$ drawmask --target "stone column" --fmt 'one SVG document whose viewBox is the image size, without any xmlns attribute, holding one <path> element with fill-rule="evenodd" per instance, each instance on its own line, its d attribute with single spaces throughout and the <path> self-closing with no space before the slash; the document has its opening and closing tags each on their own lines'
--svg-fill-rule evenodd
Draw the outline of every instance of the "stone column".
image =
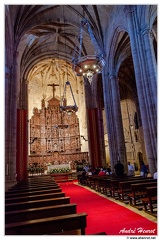
<svg viewBox="0 0 162 240">
<path fill-rule="evenodd" d="M 119 86 L 116 74 L 108 74 L 108 70 L 105 65 L 105 67 L 103 73 L 103 82 L 104 96 L 105 108 L 107 124 L 108 134 L 109 148 L 110 154 L 111 168 L 113 172 L 114 168 L 114 167 L 117 162 L 118 158 L 123 164 L 125 169 L 125 173 L 127 173 L 127 163 L 125 145 L 124 135 L 122 121 L 121 108 L 120 101 Z"/>
<path fill-rule="evenodd" d="M 118 149 L 119 157 L 120 161 L 124 164 L 126 174 L 127 172 L 127 163 L 126 154 L 125 143 L 123 127 L 122 118 L 121 110 L 120 99 L 119 85 L 117 76 L 114 73 L 112 76 L 112 73 L 109 77 L 109 81 L 111 81 L 111 86 L 113 101 L 113 105 L 114 121 L 116 129 L 117 137 Z"/>
<path fill-rule="evenodd" d="M 84 78 L 84 82 L 85 98 L 86 113 L 87 119 L 87 130 L 88 140 L 89 156 L 89 160 L 92 165 L 93 163 L 93 155 L 91 151 L 90 133 L 90 125 L 88 115 L 88 109 L 93 107 L 92 106 L 93 101 L 92 100 L 91 87 L 87 78 L 85 76 Z"/>
<path fill-rule="evenodd" d="M 141 114 L 142 124 L 144 134 L 144 138 L 146 153 L 151 174 L 152 176 L 156 168 L 157 154 L 157 115 L 156 104 L 157 106 L 156 81 L 157 76 L 156 73 L 156 63 L 155 56 L 153 52 L 153 48 L 148 27 L 142 30 L 139 24 L 140 20 L 137 15 L 135 6 L 126 6 L 125 9 L 126 16 L 127 16 L 129 32 L 133 59 L 135 72 L 136 81 L 139 104 Z"/>
<path fill-rule="evenodd" d="M 114 167 L 117 159 L 118 157 L 118 152 L 116 151 L 117 147 L 116 138 L 116 129 L 114 124 L 113 123 L 113 108 L 112 99 L 111 84 L 109 80 L 108 82 L 108 73 L 107 66 L 105 66 L 103 71 L 102 73 L 103 85 L 104 103 L 105 112 L 106 118 L 107 129 L 109 146 L 110 160 L 111 168 L 112 172 L 114 171 Z"/>
<path fill-rule="evenodd" d="M 146 80 L 148 80 L 148 86 L 150 89 L 151 97 L 154 105 L 153 105 L 155 109 L 155 113 L 158 113 L 156 112 L 157 110 L 157 67 L 155 55 L 153 44 L 153 36 L 152 29 L 151 31 L 148 27 L 141 30 L 141 37 L 143 41 L 143 50 L 145 54 L 146 55 L 142 55 L 146 61 L 146 74 L 147 72 Z"/>
<path fill-rule="evenodd" d="M 147 101 L 146 99 L 147 108 L 149 111 L 148 113 L 150 121 L 150 131 L 152 144 L 152 148 L 154 152 L 155 159 L 156 159 L 157 153 L 157 69 L 155 55 L 153 47 L 152 34 L 152 32 L 147 28 L 146 28 L 141 31 L 141 37 L 144 43 L 143 47 L 144 47 L 143 51 L 145 52 L 145 56 L 143 60 L 145 59 L 146 63 L 145 70 L 144 78 L 145 86 L 146 96 L 148 96 Z"/>
<path fill-rule="evenodd" d="M 103 106 L 104 108 L 103 97 L 102 74 L 100 73 L 98 74 L 94 74 L 93 79 L 91 86 L 92 91 L 94 96 L 94 104 L 96 105 L 97 111 L 97 121 L 99 142 L 100 154 L 101 162 L 101 166 L 106 167 L 106 158 L 105 149 L 104 132 L 103 114 Z"/>
<path fill-rule="evenodd" d="M 87 123 L 89 150 L 90 161 L 94 168 L 95 167 L 100 167 L 105 165 L 103 159 L 104 154 L 103 153 L 103 141 L 101 142 L 102 137 L 104 140 L 104 136 L 105 135 L 101 136 L 101 132 L 103 135 L 102 127 L 103 121 L 101 124 L 102 115 L 101 117 L 102 111 L 98 108 L 97 101 L 95 95 L 92 90 L 92 86 L 86 78 L 84 78 L 85 92 L 86 99 L 87 119 Z M 93 81 L 96 81 L 98 79 L 93 79 Z"/>
<path fill-rule="evenodd" d="M 14 58 L 15 64 L 10 67 L 11 68 L 6 67 L 5 72 L 6 70 L 5 83 L 5 172 L 6 188 L 10 187 L 11 185 L 15 184 L 16 180 L 16 125 L 17 117 L 16 119 L 17 100 L 17 96 L 16 69 L 16 54 L 14 54 Z"/>
<path fill-rule="evenodd" d="M 136 130 L 139 131 L 139 135 L 141 147 L 143 159 L 146 159 L 146 152 L 144 138 L 142 123 L 141 118 L 140 110 L 139 105 L 139 101 L 137 96 L 135 94 L 134 98 L 136 107 L 137 114 L 137 118 L 138 124 L 139 129 Z M 136 156 L 136 160 L 138 160 L 138 168 L 140 172 L 140 164 L 139 157 L 137 154 Z M 136 154 L 139 152 L 137 150 Z"/>
<path fill-rule="evenodd" d="M 104 137 L 104 133 L 103 118 L 102 108 L 100 107 L 98 107 L 97 110 L 97 120 L 99 139 L 100 156 L 101 160 L 101 166 L 106 167 L 106 161 L 105 150 Z"/>
</svg>

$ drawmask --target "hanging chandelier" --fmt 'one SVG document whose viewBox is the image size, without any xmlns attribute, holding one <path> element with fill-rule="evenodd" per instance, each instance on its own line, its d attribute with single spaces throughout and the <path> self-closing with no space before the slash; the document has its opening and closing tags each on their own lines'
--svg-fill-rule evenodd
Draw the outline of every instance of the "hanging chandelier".
<svg viewBox="0 0 162 240">
<path fill-rule="evenodd" d="M 68 81 L 67 80 L 65 84 L 63 96 L 61 101 L 60 110 L 67 113 L 69 115 L 70 115 L 74 112 L 77 112 L 78 111 L 78 107 L 77 107 L 73 93 L 70 82 Z M 67 89 L 69 86 L 70 92 L 71 93 L 74 103 L 74 105 L 67 105 L 67 99 L 66 95 Z"/>
<path fill-rule="evenodd" d="M 91 85 L 92 79 L 94 74 L 101 73 L 103 68 L 105 64 L 103 60 L 98 58 L 94 55 L 88 55 L 86 56 L 80 57 L 76 62 L 75 66 L 73 68 L 74 70 L 77 74 L 77 76 L 83 76 L 87 78 Z"/>
<path fill-rule="evenodd" d="M 70 82 L 68 80 L 68 72 L 67 59 L 66 42 L 65 24 L 65 13 L 64 15 L 64 28 L 65 42 L 65 46 L 66 62 L 67 77 L 67 81 L 65 83 L 63 95 L 62 99 L 60 103 L 60 111 L 67 113 L 69 115 L 70 115 L 74 112 L 77 112 L 78 110 L 72 89 Z M 67 92 L 67 88 L 69 88 L 71 96 L 72 96 L 74 103 L 74 105 L 67 105 L 67 98 L 66 94 Z M 63 14 L 64 12 L 64 5 L 63 7 Z"/>
<path fill-rule="evenodd" d="M 103 57 L 103 54 L 97 41 L 92 31 L 91 27 L 89 23 L 86 19 L 83 19 L 81 22 L 80 29 L 79 38 L 79 52 L 77 57 L 76 54 L 76 50 L 74 51 L 74 55 L 72 60 L 73 66 L 73 70 L 76 72 L 77 76 L 83 76 L 87 78 L 90 84 L 91 84 L 93 77 L 94 74 L 101 73 L 105 65 L 105 61 Z M 91 55 L 81 56 L 82 47 L 83 37 L 83 27 L 86 27 L 90 36 L 91 41 L 94 46 L 96 50 L 96 54 L 95 55 Z"/>
</svg>

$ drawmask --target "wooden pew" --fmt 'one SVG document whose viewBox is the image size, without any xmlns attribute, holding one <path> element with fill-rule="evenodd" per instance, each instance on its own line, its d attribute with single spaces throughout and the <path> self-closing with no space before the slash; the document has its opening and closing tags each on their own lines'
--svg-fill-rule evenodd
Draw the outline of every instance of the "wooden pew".
<svg viewBox="0 0 162 240">
<path fill-rule="evenodd" d="M 40 182 L 45 181 L 50 181 L 52 179 L 50 175 L 45 175 L 43 176 L 38 176 L 28 177 L 27 179 L 20 181 L 23 182 L 35 182 L 42 181 Z"/>
<path fill-rule="evenodd" d="M 63 215 L 72 214 L 76 213 L 76 204 L 63 204 L 61 205 L 49 206 L 37 208 L 33 208 L 29 209 L 21 210 L 6 212 L 5 215 L 5 222 L 6 224 L 11 223 L 24 221 L 37 219 L 42 218 L 53 217 Z"/>
<path fill-rule="evenodd" d="M 131 193 L 127 194 L 129 198 L 129 201 L 130 205 L 131 205 L 135 207 L 137 206 L 137 199 L 138 200 L 142 199 L 141 198 L 146 196 L 146 187 L 157 186 L 157 181 L 155 180 L 152 182 L 146 182 L 135 184 L 131 184 Z M 138 204 L 138 206 L 141 202 L 141 200 Z"/>
<path fill-rule="evenodd" d="M 88 183 L 89 185 L 88 186 L 93 189 L 96 190 L 96 183 L 98 176 L 94 175 L 90 175 L 92 176 L 88 176 L 87 180 L 88 178 Z"/>
<path fill-rule="evenodd" d="M 148 179 L 146 180 L 152 179 L 150 180 L 154 179 L 152 177 L 146 178 L 144 178 L 140 176 L 134 177 L 136 176 L 131 177 L 133 176 L 127 176 L 127 177 L 112 179 L 110 185 L 110 189 L 108 189 L 109 192 L 111 197 L 116 198 L 120 197 L 119 196 L 118 191 L 119 193 L 120 188 L 119 190 L 119 183 L 122 182 L 135 181 L 139 180 L 137 181 L 142 181 Z"/>
<path fill-rule="evenodd" d="M 58 193 L 53 193 L 43 194 L 37 195 L 27 196 L 19 197 L 15 198 L 5 199 L 5 204 L 14 203 L 22 202 L 31 201 L 46 199 L 54 198 L 65 197 L 65 193 L 64 192 L 60 192 Z"/>
<path fill-rule="evenodd" d="M 110 180 L 108 176 L 104 175 L 105 176 L 98 176 L 96 179 L 95 183 L 96 187 L 95 185 L 96 192 L 97 191 L 101 193 L 104 193 L 105 191 L 105 179 L 109 179 Z"/>
<path fill-rule="evenodd" d="M 85 185 L 88 187 L 90 187 L 90 177 L 91 179 L 92 175 L 87 175 L 84 181 Z M 80 183 L 80 174 L 78 177 L 78 183 Z"/>
<path fill-rule="evenodd" d="M 17 197 L 30 196 L 35 195 L 46 194 L 51 193 L 49 194 L 60 192 L 62 192 L 62 189 L 61 188 L 58 188 L 54 189 L 50 189 L 34 191 L 31 190 L 30 192 L 22 192 L 18 193 L 10 192 L 10 194 L 5 195 L 5 199 L 13 198 Z"/>
<path fill-rule="evenodd" d="M 57 183 L 53 181 L 54 182 L 51 181 L 49 182 L 39 182 L 31 183 L 25 182 L 27 183 L 16 184 L 13 186 L 12 187 L 12 188 L 19 187 L 32 187 L 36 186 L 40 185 L 38 186 L 45 185 L 59 185 Z"/>
<path fill-rule="evenodd" d="M 34 178 L 28 178 L 21 181 L 16 184 L 24 184 L 29 183 L 29 184 L 41 182 L 52 182 L 53 181 L 52 177 L 44 178 L 32 177 Z"/>
<path fill-rule="evenodd" d="M 55 184 L 59 188 L 53 188 L 54 185 L 53 182 L 49 184 L 47 183 L 42 183 L 41 181 L 37 183 L 25 183 L 18 184 L 6 193 L 6 203 L 5 207 L 6 211 L 5 215 L 6 225 L 6 235 L 17 235 L 15 232 L 17 227 L 12 225 L 17 223 L 20 227 L 18 231 L 18 235 L 21 235 L 20 231 L 24 236 L 24 229 L 22 232 L 22 224 L 23 222 L 26 230 L 27 227 L 27 235 L 31 230 L 32 236 L 34 231 L 30 229 L 33 227 L 36 235 L 45 234 L 52 234 L 56 235 L 58 234 L 65 235 L 78 233 L 79 230 L 83 234 L 85 234 L 85 228 L 83 225 L 83 215 L 81 219 L 80 214 L 76 214 L 76 204 L 70 204 L 70 197 L 65 197 L 65 193 L 61 192 L 50 194 L 52 193 L 42 193 L 42 188 L 43 191 L 60 190 L 59 186 Z M 53 219 L 55 227 L 59 223 L 59 228 L 62 223 L 61 233 L 58 227 L 54 230 L 54 227 L 51 223 L 51 219 Z M 40 229 L 46 225 L 47 224 L 46 232 L 40 234 Z M 68 217 L 68 223 L 71 222 L 72 226 L 67 227 L 67 223 L 65 226 L 65 222 Z M 40 223 L 37 229 L 37 226 L 34 222 Z M 75 214 L 75 224 L 73 223 L 74 216 Z M 45 185 L 47 185 L 48 189 L 44 188 Z M 42 226 L 42 221 L 45 223 Z M 31 221 L 35 221 L 31 224 Z M 85 218 L 84 222 L 87 220 Z M 49 224 L 51 226 L 49 229 Z M 50 190 L 49 188 L 52 186 Z M 37 194 L 34 193 L 37 192 Z"/>
<path fill-rule="evenodd" d="M 123 178 L 118 178 L 117 176 L 103 175 L 105 176 L 90 175 L 89 177 L 88 175 L 85 181 L 86 186 L 92 188 L 97 191 L 106 194 L 104 195 L 109 195 L 114 197 L 115 195 L 116 190 L 118 190 L 119 186 L 119 181 L 127 181 L 133 179 L 144 179 L 141 176 L 137 177 L 123 176 Z M 112 180 L 112 185 L 111 183 Z"/>
<path fill-rule="evenodd" d="M 157 186 L 153 186 L 151 187 L 146 187 L 146 196 L 145 198 L 141 198 L 142 203 L 143 201 L 144 208 L 146 212 L 150 212 L 152 215 L 156 215 L 157 217 L 157 213 L 154 214 L 154 208 L 153 204 L 155 204 L 157 208 Z"/>
<path fill-rule="evenodd" d="M 31 220 L 7 224 L 5 226 L 5 235 L 51 235 L 57 233 L 59 234 L 61 232 L 66 232 L 66 235 L 68 235 L 68 231 L 76 230 L 80 230 L 81 231 L 81 235 L 85 235 L 85 229 L 87 225 L 86 219 L 87 215 L 86 213 L 81 213 L 79 214 L 71 214 L 60 216 Z"/>
<path fill-rule="evenodd" d="M 50 177 L 43 178 L 39 177 L 40 178 L 36 177 L 32 177 L 34 178 L 28 178 L 17 183 L 18 184 L 34 183 L 43 182 L 49 182 L 54 180 Z"/>
<path fill-rule="evenodd" d="M 111 186 L 111 178 L 109 177 L 105 178 L 103 180 L 103 185 L 102 190 L 105 195 L 108 196 L 110 192 L 109 191 L 109 190 Z"/>
<path fill-rule="evenodd" d="M 110 183 L 110 187 L 107 187 L 107 191 L 111 197 L 115 198 L 117 192 L 119 188 L 119 182 L 122 181 L 127 181 L 127 179 L 123 179 L 125 178 L 121 179 L 112 179 Z"/>
<path fill-rule="evenodd" d="M 9 211 L 18 210 L 34 208 L 43 207 L 47 206 L 58 205 L 70 203 L 70 197 L 62 197 L 60 198 L 44 199 L 40 200 L 21 202 L 15 203 L 5 204 L 5 212 Z"/>
<path fill-rule="evenodd" d="M 54 181 L 51 176 L 41 177 L 37 177 L 35 176 L 31 178 L 29 177 L 26 179 L 22 180 L 18 182 L 17 183 L 16 185 L 28 184 L 39 183 L 54 182 Z"/>
<path fill-rule="evenodd" d="M 143 179 L 136 179 L 129 181 L 119 182 L 119 186 L 118 193 L 119 200 L 123 201 L 124 203 L 125 197 L 127 198 L 127 194 L 130 193 L 131 193 L 132 189 L 131 188 L 131 184 L 136 184 L 146 182 L 152 182 L 156 181 L 156 180 L 148 178 L 149 179 L 145 178 L 141 178 Z M 127 200 L 129 199 L 125 199 Z"/>
<path fill-rule="evenodd" d="M 51 183 L 41 183 L 26 185 L 16 185 L 11 188 L 11 190 L 21 189 L 34 188 L 40 187 L 53 186 L 57 186 L 59 185 L 54 182 L 49 182 Z"/>
<path fill-rule="evenodd" d="M 101 191 L 108 196 L 108 195 L 112 197 L 112 196 L 115 197 L 115 194 L 119 187 L 119 182 L 122 181 L 128 181 L 133 178 L 129 176 L 125 176 L 122 178 L 118 178 L 117 176 L 113 176 L 107 175 L 108 176 L 104 176 L 104 177 L 100 184 L 99 185 L 101 184 Z"/>
<path fill-rule="evenodd" d="M 40 190 L 38 191 L 42 190 L 57 189 L 61 187 L 58 186 L 46 186 L 42 187 L 37 187 L 33 188 L 19 189 L 11 189 L 6 192 L 5 191 L 5 195 L 7 195 L 11 193 L 11 192 L 16 193 L 26 192 L 35 191 Z"/>
</svg>

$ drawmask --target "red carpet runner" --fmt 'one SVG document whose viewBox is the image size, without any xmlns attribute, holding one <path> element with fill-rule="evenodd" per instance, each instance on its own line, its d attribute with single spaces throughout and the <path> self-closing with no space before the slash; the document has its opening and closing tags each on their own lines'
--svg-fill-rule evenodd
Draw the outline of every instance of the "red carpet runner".
<svg viewBox="0 0 162 240">
<path fill-rule="evenodd" d="M 157 235 L 157 224 L 126 208 L 100 196 L 78 185 L 74 184 L 69 184 L 67 185 L 63 184 L 60 186 L 62 189 L 62 191 L 66 193 L 66 196 L 70 196 L 71 201 L 69 202 L 77 204 L 77 213 L 85 212 L 88 214 L 87 218 L 87 222 L 86 235 L 94 234 L 100 232 L 104 232 L 108 235 Z"/>
</svg>

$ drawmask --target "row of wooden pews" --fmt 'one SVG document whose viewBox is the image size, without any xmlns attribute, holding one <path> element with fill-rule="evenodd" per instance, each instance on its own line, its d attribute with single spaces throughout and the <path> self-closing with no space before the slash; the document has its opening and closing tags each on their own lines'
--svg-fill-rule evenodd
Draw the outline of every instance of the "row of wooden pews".
<svg viewBox="0 0 162 240">
<path fill-rule="evenodd" d="M 86 220 L 87 214 L 83 213 L 77 214 L 77 206 L 75 203 L 71 204 L 70 201 L 70 197 L 66 196 L 59 186 L 51 177 L 47 176 L 37 177 L 28 178 L 28 180 L 18 183 L 10 189 L 5 193 L 5 235 L 85 235 L 85 231 L 87 223 Z"/>
<path fill-rule="evenodd" d="M 150 205 L 148 205 L 148 209 L 146 211 L 146 207 L 144 203 L 143 198 L 149 198 L 149 196 L 147 190 L 150 187 L 155 187 L 156 189 L 156 201 L 154 207 L 156 210 L 157 208 L 157 180 L 153 180 L 151 181 L 147 181 L 139 183 L 135 183 L 131 184 L 131 191 L 129 194 L 128 192 L 129 204 L 139 209 L 140 210 L 142 210 L 144 206 L 145 211 L 153 215 L 157 216 L 157 212 L 156 211 L 154 215 L 153 209 L 153 202 L 151 202 L 150 201 L 151 207 L 150 209 Z M 155 194 L 151 196 L 151 197 L 155 197 Z"/>
<path fill-rule="evenodd" d="M 128 181 L 123 181 L 119 182 L 118 196 L 119 200 L 123 200 L 121 201 L 126 202 L 129 200 L 130 203 L 132 203 L 132 198 L 134 198 L 134 205 L 136 205 L 136 198 L 135 193 L 139 192 L 144 193 L 145 193 L 145 189 L 142 187 L 144 183 L 152 185 L 153 184 L 157 184 L 157 181 L 151 178 L 142 178 L 140 179 L 132 179 Z"/>
<path fill-rule="evenodd" d="M 84 185 L 93 189 L 96 191 L 106 195 L 107 196 L 123 202 L 139 209 L 140 210 L 144 210 L 148 213 L 157 217 L 157 180 L 155 180 L 151 177 L 144 178 L 144 177 L 139 176 L 135 176 L 131 177 L 129 176 L 119 177 L 121 178 L 114 176 L 101 176 L 89 175 L 91 176 L 86 176 L 86 178 L 84 182 Z"/>
<path fill-rule="evenodd" d="M 146 197 L 142 198 L 141 199 L 142 202 L 144 206 L 144 208 L 146 212 L 150 212 L 153 216 L 154 214 L 154 210 L 157 205 L 157 186 L 152 186 L 150 187 L 146 187 Z M 156 215 L 157 217 L 157 214 Z"/>
</svg>

